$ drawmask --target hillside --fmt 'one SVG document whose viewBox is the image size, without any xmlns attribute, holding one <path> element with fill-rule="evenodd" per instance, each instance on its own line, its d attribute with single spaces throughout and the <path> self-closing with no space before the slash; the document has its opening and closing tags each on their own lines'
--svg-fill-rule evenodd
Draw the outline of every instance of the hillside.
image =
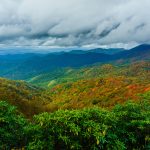
<svg viewBox="0 0 150 150">
<path fill-rule="evenodd" d="M 139 98 L 138 94 L 141 94 L 150 91 L 150 62 L 145 61 L 140 62 L 118 66 L 112 65 L 111 64 L 97 65 L 89 67 L 77 69 L 70 68 L 62 70 L 58 70 L 51 73 L 40 75 L 29 80 L 30 83 L 44 87 L 49 89 L 45 92 L 51 96 L 52 101 L 48 106 L 56 106 L 59 108 L 68 109 L 72 108 L 76 109 L 78 108 L 98 106 L 101 107 L 111 107 L 118 103 L 123 103 L 130 99 L 137 101 Z"/>
<path fill-rule="evenodd" d="M 49 88 L 46 93 L 51 96 L 52 102 L 48 105 L 51 107 L 55 107 L 63 109 L 71 109 L 71 108 L 75 109 L 80 108 L 97 106 L 102 107 L 111 107 L 118 103 L 123 103 L 130 99 L 137 101 L 139 100 L 139 94 L 146 93 L 144 92 L 150 91 L 150 62 L 146 62 L 142 61 L 137 63 L 128 64 L 120 66 L 115 66 L 108 64 L 102 65 L 97 65 L 85 68 L 77 69 L 72 69 L 70 68 L 63 70 L 56 71 L 52 73 L 41 75 L 31 79 L 30 82 L 37 85 L 44 87 Z"/>
<path fill-rule="evenodd" d="M 111 107 L 118 103 L 123 103 L 129 99 L 137 101 L 139 100 L 139 94 L 144 93 L 150 90 L 150 63 L 148 59 L 149 50 L 149 46 L 143 45 L 130 50 L 113 55 L 99 54 L 94 53 L 80 54 L 75 54 L 67 53 L 43 55 L 28 54 L 24 54 L 24 58 L 22 55 L 15 55 L 14 59 L 11 55 L 1 56 L 1 66 L 3 68 L 0 73 L 11 78 L 25 78 L 27 82 L 23 81 L 15 81 L 9 80 L 2 78 L 0 80 L 0 99 L 5 100 L 14 105 L 18 106 L 19 110 L 25 114 L 26 116 L 30 117 L 34 114 L 37 114 L 44 111 L 52 112 L 61 109 L 75 109 L 80 108 L 97 106 L 102 107 Z M 111 61 L 107 63 L 105 56 L 114 57 L 118 57 L 115 61 Z M 93 63 L 99 60 L 100 57 L 104 62 L 102 63 Z M 131 59 L 126 59 L 127 55 L 129 56 L 130 53 Z M 125 59 L 119 64 L 120 58 Z M 86 66 L 82 64 L 91 64 Z M 145 48 L 143 51 L 141 47 Z M 9 66 L 7 69 L 4 67 Z M 8 64 L 5 66 L 4 64 Z"/>
<path fill-rule="evenodd" d="M 41 75 L 30 79 L 30 84 L 23 81 L 13 81 L 1 78 L 0 81 L 0 99 L 5 100 L 14 105 L 18 106 L 19 110 L 25 114 L 26 116 L 30 117 L 34 114 L 37 114 L 44 111 L 52 112 L 61 109 L 72 109 L 72 108 L 76 109 L 80 108 L 97 106 L 102 107 L 111 107 L 118 103 L 123 103 L 129 99 L 137 101 L 139 100 L 138 94 L 143 93 L 150 91 L 150 62 L 142 62 L 125 65 L 119 66 L 114 66 L 110 64 L 101 65 L 97 65 L 89 67 L 77 69 L 70 68 L 61 70 L 61 69 L 50 73 L 45 75 Z M 36 87 L 41 86 L 42 88 Z"/>
<path fill-rule="evenodd" d="M 133 77 L 137 79 L 139 83 L 140 82 L 149 81 L 150 79 L 150 71 L 149 73 L 150 66 L 150 62 L 146 61 L 143 61 L 134 63 L 119 65 L 105 64 L 101 65 L 97 64 L 87 67 L 83 67 L 75 69 L 76 68 L 69 68 L 59 69 L 52 71 L 48 73 L 42 74 L 39 75 L 34 77 L 27 80 L 28 82 L 42 87 L 51 88 L 58 84 L 77 81 L 83 79 L 92 79 L 104 77 L 116 77 L 120 76 L 129 77 Z"/>
<path fill-rule="evenodd" d="M 37 114 L 40 112 L 41 112 L 45 111 L 46 107 L 45 107 L 47 103 L 51 100 L 49 96 L 44 94 L 41 93 L 43 93 L 43 89 L 37 87 L 27 83 L 23 81 L 13 81 L 2 78 L 0 78 L 0 100 L 3 100 L 7 101 L 12 104 L 18 107 L 21 112 L 25 114 L 25 115 L 29 117 L 33 115 L 33 114 Z"/>
<path fill-rule="evenodd" d="M 118 77 L 113 77 L 115 78 L 108 77 L 110 78 L 103 78 L 84 80 L 80 80 L 75 82 L 62 84 L 56 86 L 50 90 L 49 90 L 48 94 L 51 95 L 51 99 L 53 100 L 51 104 L 54 105 L 54 104 L 61 108 L 66 109 L 72 109 L 70 108 L 76 109 L 80 108 L 97 106 L 102 107 L 111 107 L 119 103 L 123 103 L 128 100 L 133 100 L 137 101 L 139 98 L 138 94 L 141 94 L 150 91 L 150 82 L 146 84 L 138 83 L 136 83 L 134 78 Z"/>
</svg>

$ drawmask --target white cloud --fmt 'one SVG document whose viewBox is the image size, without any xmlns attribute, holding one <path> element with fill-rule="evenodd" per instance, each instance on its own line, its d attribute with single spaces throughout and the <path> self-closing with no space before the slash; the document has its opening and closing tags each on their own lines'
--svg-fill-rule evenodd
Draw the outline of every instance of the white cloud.
<svg viewBox="0 0 150 150">
<path fill-rule="evenodd" d="M 131 43 L 150 43 L 150 14 L 149 10 L 150 6 L 150 0 L 83 0 L 18 0 L 0 0 L 0 45 L 13 46 L 40 46 L 63 47 L 78 46 L 80 47 L 106 45 L 118 45 L 127 47 L 127 45 L 131 46 Z"/>
</svg>

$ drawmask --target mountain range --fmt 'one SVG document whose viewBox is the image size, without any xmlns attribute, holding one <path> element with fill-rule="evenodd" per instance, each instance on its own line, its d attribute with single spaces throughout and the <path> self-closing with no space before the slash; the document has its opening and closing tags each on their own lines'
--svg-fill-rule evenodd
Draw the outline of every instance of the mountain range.
<svg viewBox="0 0 150 150">
<path fill-rule="evenodd" d="M 46 73 L 62 68 L 71 67 L 75 68 L 79 68 L 85 66 L 92 65 L 96 63 L 102 64 L 107 63 L 121 63 L 121 62 L 125 63 L 134 61 L 145 60 L 149 60 L 150 56 L 150 45 L 144 44 L 129 50 L 117 49 L 106 49 L 97 49 L 85 51 L 80 50 L 76 51 L 64 52 L 55 53 L 41 54 L 35 54 L 31 53 L 19 54 L 0 55 L 0 76 L 2 77 L 6 77 L 12 79 L 18 79 L 25 80 L 38 75 L 41 74 Z M 105 53 L 100 53 L 103 52 L 107 50 L 107 54 Z M 108 52 L 110 51 L 111 53 Z"/>
</svg>

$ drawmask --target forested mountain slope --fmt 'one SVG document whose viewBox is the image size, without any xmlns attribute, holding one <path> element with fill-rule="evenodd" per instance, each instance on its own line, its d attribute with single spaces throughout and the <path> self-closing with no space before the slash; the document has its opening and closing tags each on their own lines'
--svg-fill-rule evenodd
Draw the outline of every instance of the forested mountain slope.
<svg viewBox="0 0 150 150">
<path fill-rule="evenodd" d="M 27 83 L 23 81 L 13 81 L 2 78 L 0 78 L 0 100 L 2 100 L 7 101 L 12 104 L 18 106 L 19 110 L 27 116 L 32 116 L 33 114 L 37 114 L 37 113 L 45 111 L 46 107 L 45 107 L 47 103 L 51 100 L 50 97 L 50 96 L 43 94 L 43 89 L 37 87 Z"/>
<path fill-rule="evenodd" d="M 1 78 L 0 81 L 0 99 L 5 100 L 14 105 L 18 106 L 19 110 L 25 114 L 26 116 L 30 117 L 34 114 L 37 114 L 44 111 L 52 112 L 61 109 L 77 109 L 87 107 L 91 107 L 95 106 L 112 108 L 116 103 L 123 103 L 130 99 L 135 101 L 139 101 L 140 96 L 138 95 L 150 91 L 150 63 L 142 61 L 137 63 L 130 64 L 119 66 L 115 66 L 108 64 L 102 65 L 98 65 L 84 68 L 76 69 L 71 68 L 62 70 L 58 70 L 52 73 L 33 78 L 29 81 L 35 85 L 31 84 L 21 81 L 13 81 Z M 43 87 L 41 88 L 37 87 L 38 85 Z"/>
<path fill-rule="evenodd" d="M 101 65 L 97 64 L 87 67 L 82 67 L 77 69 L 73 68 L 69 68 L 57 69 L 48 73 L 42 74 L 39 75 L 29 79 L 27 81 L 33 84 L 43 87 L 47 88 L 51 88 L 58 84 L 70 82 L 72 82 L 83 79 L 91 79 L 105 77 L 117 77 L 121 76 L 128 77 L 134 77 L 138 82 L 142 82 L 142 83 L 146 81 L 147 83 L 150 79 L 150 62 L 148 61 L 141 61 L 139 62 L 126 64 L 120 65 L 105 64 Z"/>
</svg>

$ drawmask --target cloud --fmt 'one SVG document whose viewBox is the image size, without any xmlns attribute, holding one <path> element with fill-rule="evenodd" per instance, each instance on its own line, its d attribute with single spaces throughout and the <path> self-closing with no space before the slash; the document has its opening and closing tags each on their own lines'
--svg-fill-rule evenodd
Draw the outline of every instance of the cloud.
<svg viewBox="0 0 150 150">
<path fill-rule="evenodd" d="M 133 45 L 130 43 L 150 43 L 150 15 L 149 11 L 150 5 L 150 0 L 83 0 L 18 0 L 0 0 L 0 45 L 7 46 L 32 46 L 39 47 L 37 46 L 50 47 L 72 47 L 76 46 L 81 47 L 107 46 L 118 45 L 127 47 L 127 45 Z"/>
</svg>

